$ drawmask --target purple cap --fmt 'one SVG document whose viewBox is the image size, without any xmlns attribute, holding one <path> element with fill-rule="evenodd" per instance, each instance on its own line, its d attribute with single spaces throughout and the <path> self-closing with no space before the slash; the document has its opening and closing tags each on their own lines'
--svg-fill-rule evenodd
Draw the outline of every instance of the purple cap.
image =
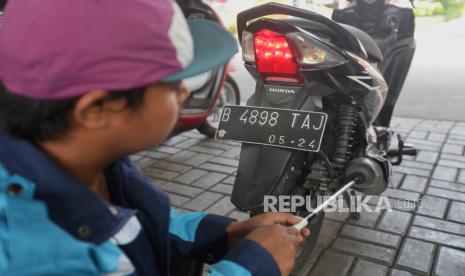
<svg viewBox="0 0 465 276">
<path fill-rule="evenodd" d="M 110 90 L 121 90 L 139 87 L 160 81 L 176 81 L 208 71 L 227 62 L 237 50 L 236 42 L 232 36 L 219 25 L 205 20 L 186 21 L 180 7 L 173 0 L 113 0 L 109 1 L 93 0 L 14 0 L 7 4 L 0 33 L 0 79 L 8 90 L 17 94 L 36 99 L 64 99 L 78 96 L 90 91 L 99 89 Z M 204 40 L 208 39 L 208 45 Z"/>
</svg>

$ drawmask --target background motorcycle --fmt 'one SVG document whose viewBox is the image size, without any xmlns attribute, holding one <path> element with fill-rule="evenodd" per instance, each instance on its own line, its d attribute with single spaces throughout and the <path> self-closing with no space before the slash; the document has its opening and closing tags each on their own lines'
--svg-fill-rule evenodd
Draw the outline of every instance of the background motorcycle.
<svg viewBox="0 0 465 276">
<path fill-rule="evenodd" d="M 338 22 L 357 27 L 371 36 L 379 47 L 383 56 L 383 61 L 379 63 L 379 68 L 383 75 L 389 87 L 389 92 L 383 107 L 377 119 L 376 124 L 384 126 L 389 126 L 394 108 L 410 67 L 414 54 L 416 46 L 414 35 L 415 21 L 411 2 L 408 0 L 355 0 L 351 6 L 344 9 L 334 10 L 332 19 Z"/>
<path fill-rule="evenodd" d="M 234 71 L 234 67 L 230 64 L 194 77 L 185 80 L 184 82 L 191 92 L 191 96 L 185 101 L 178 123 L 175 134 L 196 128 L 203 134 L 209 137 L 214 137 L 218 124 L 219 115 L 222 111 L 222 107 L 226 104 L 240 104 L 240 92 L 235 80 L 228 74 Z M 200 0 L 177 0 L 187 19 L 205 19 L 214 21 L 222 24 L 221 20 L 211 7 Z"/>
<path fill-rule="evenodd" d="M 339 24 L 332 20 L 312 12 L 275 3 L 269 3 L 238 14 L 238 32 L 241 43 L 246 68 L 256 80 L 256 92 L 247 102 L 248 107 L 227 106 L 223 111 L 217 138 L 247 142 L 242 145 L 239 166 L 231 200 L 240 209 L 255 214 L 263 212 L 264 195 L 295 195 L 316 197 L 333 193 L 355 176 L 362 180 L 353 188 L 366 194 L 379 194 L 387 188 L 391 174 L 391 166 L 400 164 L 403 154 L 416 155 L 416 150 L 405 145 L 400 137 L 397 150 L 390 149 L 392 130 L 374 124 L 388 97 L 388 87 L 378 67 L 390 68 L 391 64 L 383 64 L 383 54 L 376 42 L 366 33 L 355 27 Z M 297 254 L 295 274 L 303 271 L 305 262 L 308 258 L 316 242 L 322 223 L 324 212 L 312 219 L 309 225 L 312 235 Z M 275 14 L 288 15 L 293 18 L 270 19 L 262 17 Z M 297 215 L 304 215 L 306 210 L 296 210 Z M 389 12 L 391 7 L 382 5 L 381 9 Z M 345 193 L 344 199 L 350 201 L 349 193 Z M 386 61 L 393 64 L 395 57 Z M 314 208 L 316 203 L 313 199 L 311 204 Z"/>
</svg>

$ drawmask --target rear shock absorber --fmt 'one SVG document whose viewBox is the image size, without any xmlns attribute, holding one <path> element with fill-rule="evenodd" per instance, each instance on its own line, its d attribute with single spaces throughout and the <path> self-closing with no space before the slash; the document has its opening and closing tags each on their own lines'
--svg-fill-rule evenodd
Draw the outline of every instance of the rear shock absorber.
<svg viewBox="0 0 465 276">
<path fill-rule="evenodd" d="M 355 132 L 357 125 L 358 115 L 357 108 L 351 105 L 341 104 L 338 109 L 337 115 L 336 130 L 335 140 L 334 144 L 333 153 L 331 157 L 332 160 L 337 167 L 341 168 L 351 159 L 352 155 L 351 150 L 354 142 L 355 136 Z"/>
</svg>

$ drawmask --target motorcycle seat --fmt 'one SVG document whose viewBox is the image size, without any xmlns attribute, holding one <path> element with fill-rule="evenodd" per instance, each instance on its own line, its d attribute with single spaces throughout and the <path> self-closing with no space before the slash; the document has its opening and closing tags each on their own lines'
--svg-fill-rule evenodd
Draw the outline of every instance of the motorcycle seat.
<svg viewBox="0 0 465 276">
<path fill-rule="evenodd" d="M 379 47 L 373 38 L 365 32 L 355 27 L 346 24 L 338 23 L 353 35 L 357 38 L 364 47 L 368 55 L 368 59 L 373 62 L 383 62 L 383 55 Z M 324 39 L 325 38 L 332 40 L 338 40 L 338 34 L 328 27 L 320 23 L 302 19 L 291 18 L 293 19 L 280 19 L 280 20 L 294 25 L 313 33 L 318 36 Z"/>
</svg>

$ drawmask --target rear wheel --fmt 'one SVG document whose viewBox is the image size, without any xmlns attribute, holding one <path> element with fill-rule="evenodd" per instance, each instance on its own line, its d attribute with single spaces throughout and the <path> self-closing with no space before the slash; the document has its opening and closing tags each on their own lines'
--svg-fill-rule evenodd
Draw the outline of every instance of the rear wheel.
<svg viewBox="0 0 465 276">
<path fill-rule="evenodd" d="M 321 228 L 324 217 L 324 213 L 320 213 L 311 220 L 307 227 L 311 231 L 311 235 L 307 238 L 302 246 L 298 250 L 296 254 L 295 265 L 294 269 L 291 274 L 291 275 L 295 276 L 299 276 L 304 275 L 309 272 L 305 270 L 307 262 L 311 255 L 316 244 Z M 254 213 L 256 214 L 251 214 L 251 218 L 252 217 L 260 213 Z M 294 215 L 300 215 L 295 213 L 294 213 Z"/>
<path fill-rule="evenodd" d="M 307 262 L 310 257 L 313 250 L 316 245 L 317 241 L 322 225 L 324 217 L 324 213 L 322 212 L 316 216 L 312 219 L 307 227 L 311 231 L 311 235 L 307 239 L 298 251 L 296 257 L 294 271 L 290 274 L 297 276 L 306 275 L 308 272 L 306 266 Z"/>
<path fill-rule="evenodd" d="M 316 245 L 324 217 L 324 212 L 314 216 L 307 226 L 311 233 L 311 235 L 307 238 L 302 246 L 297 250 L 294 269 L 291 275 L 299 276 L 308 273 L 307 268 L 307 262 L 310 257 L 313 250 Z M 284 175 L 278 189 L 284 193 L 281 194 L 310 194 L 312 200 L 311 204 L 312 208 L 316 208 L 316 199 L 317 194 L 314 192 L 302 192 L 304 189 L 302 185 L 305 180 L 306 173 L 303 173 L 302 170 L 294 170 L 291 168 L 298 168 L 297 164 L 301 163 L 303 159 L 295 158 L 292 166 L 289 166 Z M 303 217 L 309 213 L 305 208 L 293 213 L 294 215 Z M 256 210 L 250 217 L 263 213 L 263 210 Z M 296 189 L 295 187 L 300 187 Z"/>
<path fill-rule="evenodd" d="M 232 77 L 228 75 L 224 83 L 221 93 L 218 98 L 217 102 L 213 111 L 207 119 L 203 123 L 198 129 L 201 133 L 211 138 L 214 137 L 218 126 L 221 114 L 225 105 L 240 105 L 240 93 L 239 88 L 237 84 Z"/>
</svg>

